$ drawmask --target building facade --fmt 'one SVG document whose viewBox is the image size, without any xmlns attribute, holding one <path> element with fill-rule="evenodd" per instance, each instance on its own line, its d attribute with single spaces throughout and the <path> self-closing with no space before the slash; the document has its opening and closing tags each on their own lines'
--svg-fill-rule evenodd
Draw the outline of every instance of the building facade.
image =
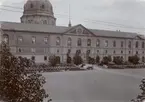
<svg viewBox="0 0 145 102">
<path fill-rule="evenodd" d="M 143 35 L 139 35 L 135 33 L 124 32 L 118 31 L 109 31 L 105 30 L 89 29 L 80 24 L 73 26 L 64 27 L 65 26 L 56 26 L 56 19 L 54 16 L 53 12 L 53 8 L 51 4 L 48 0 L 28 0 L 24 6 L 24 12 L 21 18 L 21 23 L 7 22 L 1 22 L 0 24 L 0 28 L 1 40 L 2 40 L 6 41 L 9 45 L 11 49 L 11 51 L 14 55 L 19 56 L 26 57 L 35 60 L 36 63 L 47 63 L 49 59 L 49 56 L 54 55 L 60 56 L 62 62 L 66 62 L 66 55 L 70 50 L 70 54 L 72 58 L 78 50 L 79 52 L 80 50 L 82 58 L 85 60 L 88 52 L 90 56 L 96 58 L 96 56 L 100 56 L 101 60 L 104 56 L 112 55 L 112 58 L 116 56 L 120 56 L 125 60 L 123 61 L 127 61 L 129 56 L 132 56 L 137 54 L 140 58 L 140 62 L 144 62 L 145 58 L 145 39 Z"/>
</svg>

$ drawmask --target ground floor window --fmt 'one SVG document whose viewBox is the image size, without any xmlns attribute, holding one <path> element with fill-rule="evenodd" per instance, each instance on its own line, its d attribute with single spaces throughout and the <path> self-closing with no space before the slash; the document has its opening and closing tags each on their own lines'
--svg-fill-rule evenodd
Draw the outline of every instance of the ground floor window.
<svg viewBox="0 0 145 102">
<path fill-rule="evenodd" d="M 35 56 L 33 56 L 32 55 L 31 60 L 35 61 Z"/>
<path fill-rule="evenodd" d="M 47 61 L 47 56 L 44 56 L 44 61 Z"/>
</svg>

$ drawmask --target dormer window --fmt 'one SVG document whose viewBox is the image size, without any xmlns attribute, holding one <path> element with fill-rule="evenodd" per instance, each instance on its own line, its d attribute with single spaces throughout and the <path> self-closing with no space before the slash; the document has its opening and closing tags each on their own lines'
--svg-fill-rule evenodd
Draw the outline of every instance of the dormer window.
<svg viewBox="0 0 145 102">
<path fill-rule="evenodd" d="M 45 7 L 43 3 L 41 7 L 43 10 Z"/>
</svg>

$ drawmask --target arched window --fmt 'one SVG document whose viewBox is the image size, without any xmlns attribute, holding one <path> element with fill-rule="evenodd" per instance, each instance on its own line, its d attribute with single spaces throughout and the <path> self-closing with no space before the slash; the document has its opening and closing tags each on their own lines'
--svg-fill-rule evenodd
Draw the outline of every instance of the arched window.
<svg viewBox="0 0 145 102">
<path fill-rule="evenodd" d="M 142 44 L 142 48 L 144 48 L 145 43 L 143 41 Z"/>
<path fill-rule="evenodd" d="M 101 40 L 97 39 L 96 44 L 97 47 L 101 46 L 100 45 L 100 41 Z"/>
<path fill-rule="evenodd" d="M 59 46 L 60 46 L 60 37 L 57 37 L 56 40 L 56 45 Z"/>
<path fill-rule="evenodd" d="M 82 43 L 81 38 L 78 38 L 77 44 L 78 46 L 82 46 Z"/>
<path fill-rule="evenodd" d="M 136 48 L 138 48 L 139 44 L 137 40 L 136 43 Z"/>
<path fill-rule="evenodd" d="M 30 4 L 30 8 L 33 8 L 33 4 Z"/>
<path fill-rule="evenodd" d="M 108 47 L 108 41 L 106 39 L 105 43 L 105 47 Z"/>
<path fill-rule="evenodd" d="M 69 37 L 68 39 L 67 46 L 72 46 L 72 39 Z"/>
<path fill-rule="evenodd" d="M 9 36 L 6 34 L 4 34 L 3 37 L 3 41 L 8 44 L 9 42 Z"/>
<path fill-rule="evenodd" d="M 113 41 L 113 47 L 116 47 L 116 41 Z"/>
<path fill-rule="evenodd" d="M 41 7 L 43 10 L 45 7 L 45 5 L 43 3 Z"/>
<path fill-rule="evenodd" d="M 91 39 L 88 39 L 87 42 L 87 46 L 91 46 Z"/>
</svg>

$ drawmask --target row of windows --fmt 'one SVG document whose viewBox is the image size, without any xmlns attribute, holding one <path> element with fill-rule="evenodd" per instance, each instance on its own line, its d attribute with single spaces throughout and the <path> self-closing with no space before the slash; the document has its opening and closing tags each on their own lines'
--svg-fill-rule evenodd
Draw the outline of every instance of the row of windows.
<svg viewBox="0 0 145 102">
<path fill-rule="evenodd" d="M 61 45 L 61 41 L 60 37 L 57 37 L 56 40 L 56 45 L 59 46 Z M 72 39 L 69 37 L 67 41 L 67 46 L 72 46 Z M 77 46 L 82 46 L 82 40 L 83 39 L 79 38 L 78 37 Z M 92 45 L 91 40 L 92 39 L 87 39 L 87 46 L 91 46 Z M 23 42 L 23 38 L 21 37 L 22 36 L 18 37 L 18 42 L 21 43 Z M 33 36 L 32 39 L 32 44 L 35 44 L 36 42 L 36 37 Z M 96 42 L 96 47 L 99 47 L 100 45 L 100 41 L 98 38 Z M 48 37 L 44 37 L 44 43 L 47 44 L 48 44 Z M 137 49 L 139 47 L 139 43 L 140 42 L 136 41 L 135 46 Z M 4 36 L 4 41 L 7 42 L 8 42 L 9 38 L 8 40 L 8 36 Z M 128 42 L 128 47 L 131 48 L 132 46 L 131 41 Z M 108 40 L 105 40 L 105 47 L 108 47 Z M 116 47 L 116 41 L 113 41 L 113 47 Z M 123 47 L 124 47 L 124 43 L 122 40 L 120 46 Z M 142 48 L 145 48 L 145 44 L 143 41 L 142 44 Z"/>
</svg>

